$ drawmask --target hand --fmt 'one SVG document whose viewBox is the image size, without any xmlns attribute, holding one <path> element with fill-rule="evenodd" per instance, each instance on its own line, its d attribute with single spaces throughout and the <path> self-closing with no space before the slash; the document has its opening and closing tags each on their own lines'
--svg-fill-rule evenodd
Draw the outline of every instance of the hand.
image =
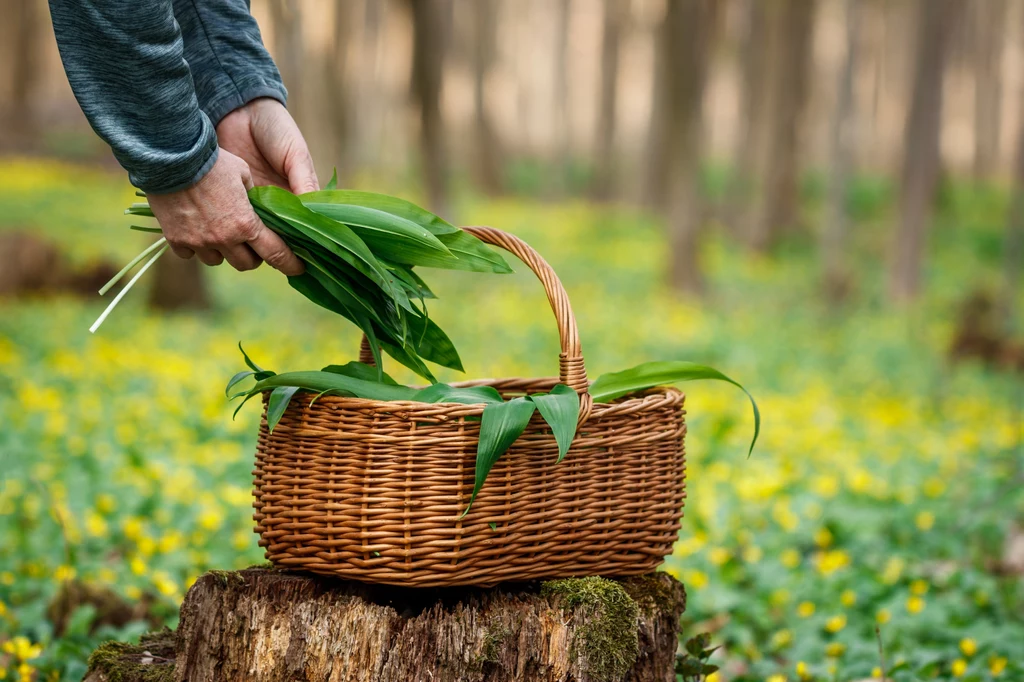
<svg viewBox="0 0 1024 682">
<path fill-rule="evenodd" d="M 259 98 L 227 114 L 216 127 L 217 134 L 220 146 L 248 163 L 255 185 L 275 185 L 289 190 L 296 194 L 320 190 L 319 183 L 307 145 L 295 122 L 284 106 L 276 100 L 268 98 Z"/>
<path fill-rule="evenodd" d="M 149 203 L 173 251 L 180 257 L 187 259 L 196 254 L 204 264 L 215 266 L 226 260 L 238 271 L 254 270 L 264 260 L 288 276 L 303 274 L 304 266 L 278 235 L 265 226 L 253 210 L 246 193 L 253 185 L 253 176 L 247 163 L 222 147 L 213 168 L 196 185 L 174 193 L 148 195 Z"/>
</svg>

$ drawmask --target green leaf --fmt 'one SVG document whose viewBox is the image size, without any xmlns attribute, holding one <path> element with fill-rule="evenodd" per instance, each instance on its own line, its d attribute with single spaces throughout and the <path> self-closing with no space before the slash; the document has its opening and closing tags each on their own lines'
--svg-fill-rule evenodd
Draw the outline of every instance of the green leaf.
<svg viewBox="0 0 1024 682">
<path fill-rule="evenodd" d="M 225 389 L 225 395 L 231 398 L 231 389 L 246 378 L 256 375 L 254 371 L 242 371 L 235 374 L 229 381 Z"/>
<path fill-rule="evenodd" d="M 418 355 L 424 359 L 444 367 L 460 371 L 465 371 L 463 365 L 456 349 L 449 337 L 429 318 L 411 313 L 408 317 L 410 329 L 411 342 Z"/>
<path fill-rule="evenodd" d="M 284 414 L 294 394 L 300 390 L 300 387 L 294 386 L 279 386 L 272 391 L 268 400 L 267 414 L 268 430 L 272 433 L 274 429 Z"/>
<path fill-rule="evenodd" d="M 265 370 L 254 363 L 244 350 L 240 341 L 239 340 L 238 347 L 243 356 L 246 365 L 257 375 L 265 375 L 263 376 L 257 376 L 257 380 L 264 378 L 267 376 L 272 376 L 276 373 L 268 370 Z"/>
<path fill-rule="evenodd" d="M 475 470 L 475 483 L 470 502 L 462 516 L 467 513 L 494 465 L 525 430 L 535 410 L 535 403 L 523 397 L 504 402 L 488 404 L 485 408 L 482 416 Z"/>
<path fill-rule="evenodd" d="M 363 206 L 376 209 L 406 219 L 428 230 L 436 236 L 459 232 L 459 229 L 432 213 L 408 201 L 395 197 L 377 193 L 353 190 L 339 190 L 331 188 L 324 189 L 331 190 L 329 194 L 325 191 L 307 193 L 299 196 L 303 201 L 333 203 L 340 203 Z"/>
<path fill-rule="evenodd" d="M 376 367 L 357 361 L 351 361 L 343 365 L 330 365 L 325 367 L 320 371 L 333 373 L 351 377 L 367 381 L 379 381 L 386 384 L 398 386 L 397 382 L 387 374 L 381 374 Z"/>
<path fill-rule="evenodd" d="M 320 392 L 333 389 L 347 391 L 360 398 L 384 401 L 395 401 L 412 400 L 417 390 L 404 386 L 391 385 L 372 381 L 366 381 L 329 372 L 309 371 L 301 371 L 278 374 L 258 382 L 249 393 L 253 394 L 281 386 L 293 386 L 313 392 Z"/>
<path fill-rule="evenodd" d="M 158 227 L 143 226 L 137 225 L 130 225 L 129 229 L 137 231 L 145 232 L 150 233 L 162 234 L 162 229 Z"/>
<path fill-rule="evenodd" d="M 727 382 L 741 389 L 750 400 L 754 417 L 754 433 L 748 453 L 748 457 L 752 452 L 760 431 L 760 413 L 754 398 L 742 385 L 713 368 L 685 361 L 656 361 L 639 365 L 633 368 L 600 376 L 590 387 L 589 392 L 595 403 L 606 403 L 628 394 L 658 386 L 696 380 L 715 380 Z"/>
<path fill-rule="evenodd" d="M 334 190 L 337 188 L 338 178 L 336 166 L 333 170 L 332 176 L 324 188 L 326 190 Z"/>
<path fill-rule="evenodd" d="M 499 252 L 467 232 L 460 230 L 454 233 L 439 235 L 439 239 L 457 259 L 450 267 L 455 270 L 489 273 L 506 274 L 514 272 Z"/>
<path fill-rule="evenodd" d="M 529 396 L 546 422 L 550 426 L 558 447 L 559 454 L 557 462 L 562 461 L 568 451 L 575 436 L 579 417 L 580 403 L 579 395 L 571 388 L 563 384 L 558 384 L 549 393 Z"/>
<path fill-rule="evenodd" d="M 492 531 L 496 531 L 497 529 L 497 523 L 495 522 L 491 522 L 488 524 Z"/>
<path fill-rule="evenodd" d="M 460 387 L 453 387 L 447 384 L 438 383 L 420 390 L 414 395 L 413 400 L 426 403 L 494 404 L 503 402 L 501 395 L 497 390 L 490 386 Z"/>
</svg>

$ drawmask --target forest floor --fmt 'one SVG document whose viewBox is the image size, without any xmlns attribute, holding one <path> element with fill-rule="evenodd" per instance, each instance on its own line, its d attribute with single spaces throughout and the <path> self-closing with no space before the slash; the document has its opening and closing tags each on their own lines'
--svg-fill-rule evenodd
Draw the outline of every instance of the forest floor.
<svg viewBox="0 0 1024 682">
<path fill-rule="evenodd" d="M 850 252 L 858 286 L 845 307 L 823 302 L 813 242 L 794 239 L 770 257 L 747 255 L 722 236 L 711 239 L 703 252 L 711 295 L 703 302 L 676 297 L 663 286 L 668 247 L 660 224 L 629 209 L 515 199 L 458 201 L 463 222 L 497 225 L 537 247 L 563 278 L 575 307 L 588 366 L 594 375 L 655 359 L 686 359 L 715 366 L 746 385 L 759 401 L 764 420 L 761 440 L 748 460 L 751 414 L 742 394 L 726 385 L 687 385 L 688 502 L 679 542 L 664 568 L 684 581 L 690 596 L 683 634 L 712 631 L 720 680 L 861 680 L 878 674 L 880 634 L 885 664 L 896 679 L 1015 679 L 1024 673 L 1024 571 L 1010 550 L 1024 542 L 1024 501 L 1020 378 L 970 362 L 953 364 L 947 358 L 960 304 L 973 290 L 997 284 L 1006 196 L 997 191 L 947 188 L 932 235 L 922 303 L 904 311 L 885 305 L 883 274 L 893 208 L 888 194 L 868 184 L 852 197 L 856 220 Z M 64 582 L 75 579 L 110 587 L 158 624 L 175 625 L 177 607 L 190 584 L 206 569 L 236 569 L 263 560 L 252 531 L 249 479 L 260 407 L 254 400 L 234 419 L 222 388 L 240 367 L 239 340 L 257 362 L 278 370 L 313 369 L 355 358 L 359 340 L 355 329 L 300 298 L 269 267 L 243 276 L 224 267 L 209 271 L 217 307 L 207 314 L 166 316 L 146 311 L 144 290 L 134 291 L 95 336 L 86 331 L 106 303 L 97 297 L 35 297 L 0 302 L 0 667 L 8 679 L 80 679 L 87 655 L 101 638 L 135 638 L 153 624 L 92 628 L 92 606 L 69 615 L 58 638 L 46 607 Z M 430 309 L 458 346 L 470 376 L 546 376 L 557 369 L 557 331 L 540 287 L 524 266 L 502 277 L 434 272 L 429 279 L 439 298 Z M 56 239 L 79 265 L 105 256 L 121 264 L 148 243 L 120 213 L 135 197 L 120 177 L 70 166 L 25 161 L 0 163 L 0 231 L 21 228 Z M 821 209 L 811 191 L 805 213 L 813 224 Z"/>
</svg>

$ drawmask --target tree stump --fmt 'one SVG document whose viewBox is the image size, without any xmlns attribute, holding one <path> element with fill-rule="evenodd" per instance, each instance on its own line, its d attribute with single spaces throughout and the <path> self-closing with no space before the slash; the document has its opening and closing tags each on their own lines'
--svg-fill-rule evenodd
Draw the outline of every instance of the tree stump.
<svg viewBox="0 0 1024 682">
<path fill-rule="evenodd" d="M 678 622 L 686 604 L 683 586 L 666 573 L 615 580 L 594 577 L 505 585 L 494 588 L 406 589 L 347 582 L 252 567 L 238 572 L 212 571 L 199 579 L 185 597 L 178 631 L 144 637 L 138 646 L 109 642 L 92 655 L 86 682 L 420 682 L 673 682 Z"/>
</svg>

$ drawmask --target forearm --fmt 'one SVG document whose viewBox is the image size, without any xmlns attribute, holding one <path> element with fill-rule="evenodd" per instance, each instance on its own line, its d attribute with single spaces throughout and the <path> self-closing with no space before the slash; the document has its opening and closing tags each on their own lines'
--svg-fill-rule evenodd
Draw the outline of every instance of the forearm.
<svg viewBox="0 0 1024 682">
<path fill-rule="evenodd" d="M 215 131 L 208 117 L 200 110 L 189 68 L 184 58 L 182 38 L 172 12 L 171 0 L 149 0 L 140 3 L 129 0 L 49 0 L 54 28 L 64 67 L 75 95 L 92 127 L 108 144 L 136 187 L 155 193 L 175 191 L 197 182 L 214 164 L 218 149 Z"/>
<path fill-rule="evenodd" d="M 260 97 L 271 97 L 285 104 L 287 93 L 275 64 L 263 44 L 258 25 L 251 15 L 247 0 L 173 0 L 174 12 L 182 32 L 186 59 L 192 72 L 200 106 L 215 125 L 228 113 Z"/>
</svg>

